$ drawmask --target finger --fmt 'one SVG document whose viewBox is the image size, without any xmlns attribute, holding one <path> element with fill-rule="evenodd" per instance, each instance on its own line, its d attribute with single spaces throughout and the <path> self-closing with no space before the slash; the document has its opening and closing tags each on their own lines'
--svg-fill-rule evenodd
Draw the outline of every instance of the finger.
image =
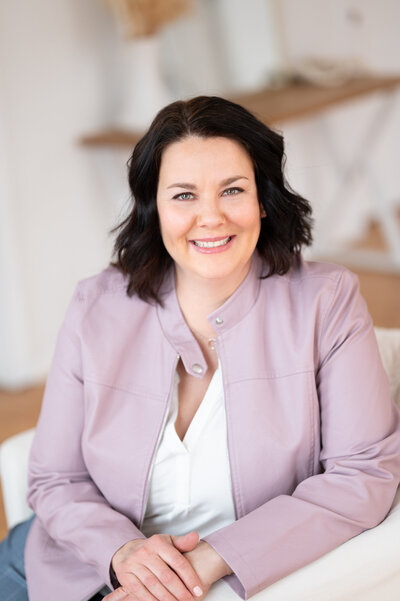
<svg viewBox="0 0 400 601">
<path fill-rule="evenodd" d="M 154 556 L 147 565 L 151 575 L 140 573 L 137 569 L 136 573 L 144 584 L 152 593 L 156 597 L 164 600 L 165 595 L 165 601 L 194 601 L 193 593 L 190 592 L 181 579 L 159 556 Z M 151 576 L 155 579 L 154 581 Z"/>
<path fill-rule="evenodd" d="M 173 546 L 169 545 L 160 549 L 159 555 L 174 571 L 179 577 L 191 594 L 197 597 L 202 595 L 202 584 L 199 577 L 188 559 Z"/>
<path fill-rule="evenodd" d="M 119 587 L 109 594 L 103 598 L 103 601 L 127 601 L 128 599 L 128 594 L 121 588 L 123 587 Z"/>
<path fill-rule="evenodd" d="M 171 540 L 173 544 L 179 551 L 183 552 L 187 552 L 193 550 L 197 545 L 199 541 L 199 534 L 195 531 L 191 531 L 183 535 L 176 536 L 171 534 Z"/>
<path fill-rule="evenodd" d="M 157 601 L 161 598 L 166 601 L 176 601 L 165 588 L 160 586 L 163 592 L 161 597 L 154 596 L 147 587 L 144 582 L 144 581 L 154 588 L 156 578 L 154 574 L 148 575 L 149 570 L 142 566 L 140 566 L 135 569 L 135 574 L 131 573 L 130 574 L 126 573 L 124 576 L 123 589 L 137 601 Z M 141 578 L 145 579 L 143 582 Z"/>
</svg>

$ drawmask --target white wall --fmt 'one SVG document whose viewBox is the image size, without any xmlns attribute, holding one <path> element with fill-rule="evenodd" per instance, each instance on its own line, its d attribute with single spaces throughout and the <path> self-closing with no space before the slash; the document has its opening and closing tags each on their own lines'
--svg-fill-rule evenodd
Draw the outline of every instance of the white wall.
<svg viewBox="0 0 400 601">
<path fill-rule="evenodd" d="M 371 127 L 375 116 L 385 105 L 381 94 L 371 95 L 333 107 L 317 117 L 303 119 L 295 123 L 282 124 L 288 151 L 288 172 L 293 186 L 311 200 L 316 218 L 315 238 L 318 243 L 329 238 L 329 244 L 338 246 L 362 235 L 370 219 L 376 215 L 377 201 L 372 187 L 363 173 L 341 192 L 343 202 L 337 203 L 338 178 L 334 155 L 347 166 L 363 153 L 371 165 L 381 194 L 389 205 L 400 206 L 400 188 L 397 177 L 397 158 L 400 154 L 400 90 L 394 96 L 390 114 L 384 124 Z M 315 57 L 339 62 L 354 61 L 373 73 L 400 75 L 400 43 L 398 33 L 400 18 L 400 2 L 396 0 L 334 0 L 281 0 L 280 4 L 283 29 L 283 52 L 288 64 L 297 64 L 303 59 Z M 323 226 L 321 216 L 325 215 L 329 204 L 331 219 Z M 368 132 L 374 132 L 367 147 L 363 142 Z"/>
<path fill-rule="evenodd" d="M 270 74 L 280 67 L 282 61 L 279 31 L 277 29 L 276 0 L 224 0 L 218 0 L 213 3 L 215 21 L 217 25 L 220 56 L 223 64 L 223 71 L 226 75 L 226 88 L 232 93 L 244 90 L 252 91 L 266 85 L 270 79 Z"/>
<path fill-rule="evenodd" d="M 400 60 L 398 28 L 400 20 L 400 2 L 396 0 L 329 0 L 280 0 L 285 40 L 285 50 L 289 60 L 296 61 L 303 57 L 317 56 L 330 59 L 358 59 L 373 71 L 399 74 Z"/>
<path fill-rule="evenodd" d="M 0 3 L 0 74 L 1 78 L 0 135 L 1 181 L 0 228 L 1 238 L 0 273 L 0 386 L 23 385 L 39 379 L 46 373 L 56 333 L 76 281 L 107 264 L 110 247 L 106 232 L 113 222 L 113 210 L 89 168 L 88 150 L 79 146 L 79 139 L 83 133 L 98 129 L 109 117 L 114 99 L 105 95 L 106 82 L 112 72 L 113 29 L 100 1 L 90 0 L 80 3 L 67 0 L 18 0 Z"/>
<path fill-rule="evenodd" d="M 230 94 L 244 90 L 251 91 L 266 85 L 270 79 L 271 73 L 280 68 L 284 60 L 280 31 L 278 6 L 281 0 L 194 0 L 195 10 L 167 28 L 162 34 L 164 64 L 165 70 L 174 94 L 179 97 L 193 96 L 199 94 Z"/>
</svg>

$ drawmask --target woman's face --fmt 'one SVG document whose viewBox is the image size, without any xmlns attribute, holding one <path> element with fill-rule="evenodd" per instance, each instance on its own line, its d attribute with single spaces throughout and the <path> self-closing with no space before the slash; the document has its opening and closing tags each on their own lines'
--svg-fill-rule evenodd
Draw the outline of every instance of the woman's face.
<svg viewBox="0 0 400 601">
<path fill-rule="evenodd" d="M 172 144 L 165 149 L 162 156 L 157 194 L 157 205 L 162 237 L 165 247 L 175 263 L 178 283 L 199 278 L 206 280 L 225 280 L 233 286 L 239 285 L 247 274 L 260 231 L 260 208 L 252 162 L 246 150 L 237 142 L 224 137 L 204 138 L 192 136 Z"/>
</svg>

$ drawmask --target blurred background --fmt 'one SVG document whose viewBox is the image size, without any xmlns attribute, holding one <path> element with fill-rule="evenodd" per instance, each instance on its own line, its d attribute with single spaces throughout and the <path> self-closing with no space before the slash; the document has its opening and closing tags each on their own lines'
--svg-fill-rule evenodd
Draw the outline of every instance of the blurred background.
<svg viewBox="0 0 400 601">
<path fill-rule="evenodd" d="M 312 202 L 316 219 L 315 244 L 306 257 L 343 263 L 356 270 L 376 326 L 400 327 L 400 134 L 400 4 L 399 0 L 36 0 L 0 1 L 0 425 L 0 439 L 35 422 L 58 328 L 77 281 L 104 268 L 110 260 L 113 239 L 108 233 L 130 206 L 125 167 L 135 141 L 159 108 L 170 101 L 199 94 L 220 94 L 241 102 L 286 136 L 287 177 L 292 187 Z"/>
</svg>

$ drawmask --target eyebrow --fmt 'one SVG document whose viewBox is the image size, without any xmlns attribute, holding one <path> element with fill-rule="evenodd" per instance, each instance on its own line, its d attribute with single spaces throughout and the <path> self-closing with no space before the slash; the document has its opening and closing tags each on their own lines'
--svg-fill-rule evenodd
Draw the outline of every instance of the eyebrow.
<svg viewBox="0 0 400 601">
<path fill-rule="evenodd" d="M 196 185 L 191 183 L 185 182 L 178 182 L 168 186 L 167 189 L 176 187 L 194 190 L 196 189 Z M 225 186 L 230 184 L 240 179 L 244 179 L 248 180 L 248 178 L 244 176 L 236 175 L 231 177 L 230 177 L 220 182 L 220 186 Z"/>
</svg>

